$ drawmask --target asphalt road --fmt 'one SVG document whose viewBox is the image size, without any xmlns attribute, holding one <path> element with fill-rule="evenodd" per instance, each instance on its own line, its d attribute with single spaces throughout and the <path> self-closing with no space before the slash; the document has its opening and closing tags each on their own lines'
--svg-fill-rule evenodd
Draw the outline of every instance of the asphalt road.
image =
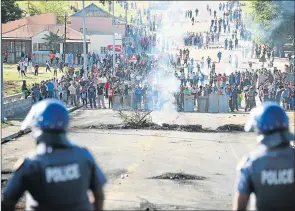
<svg viewBox="0 0 295 211">
<path fill-rule="evenodd" d="M 89 130 L 74 130 L 69 134 L 71 139 L 77 144 L 88 147 L 94 155 L 97 161 L 102 168 L 108 179 L 108 183 L 105 188 L 106 194 L 106 200 L 105 209 L 137 209 L 147 207 L 146 201 L 150 203 L 158 209 L 230 209 L 233 192 L 235 175 L 235 166 L 240 158 L 256 145 L 254 134 L 245 135 L 244 133 L 198 133 L 132 130 L 117 131 Z M 2 169 L 11 169 L 16 161 L 21 157 L 25 156 L 30 150 L 34 149 L 34 142 L 29 134 L 15 141 L 2 146 Z M 148 179 L 150 177 L 158 176 L 167 172 L 176 173 L 180 172 L 197 176 L 206 177 L 204 180 L 195 180 L 178 182 L 170 180 Z M 124 179 L 120 178 L 122 174 L 127 175 Z"/>
<path fill-rule="evenodd" d="M 79 109 L 71 114 L 71 126 L 69 136 L 76 143 L 90 149 L 108 179 L 108 183 L 105 188 L 106 195 L 105 210 L 140 209 L 153 208 L 169 210 L 167 209 L 202 209 L 227 210 L 231 208 L 236 173 L 235 168 L 239 159 L 250 151 L 257 144 L 255 134 L 237 133 L 193 133 L 173 131 L 122 130 L 109 130 L 79 129 L 80 126 L 100 124 L 116 124 L 121 122 L 114 112 L 110 110 Z M 154 113 L 152 115 L 154 121 L 159 123 L 198 124 L 214 129 L 220 125 L 229 124 L 244 124 L 247 120 L 247 114 L 212 114 L 190 113 Z M 35 144 L 30 133 L 12 142 L 2 145 L 2 170 L 12 169 L 15 162 L 20 158 L 26 156 L 28 152 L 35 149 Z M 170 172 L 175 173 L 184 173 L 206 178 L 200 180 L 192 180 L 178 181 L 148 178 Z M 212 50 L 196 51 L 196 57 L 208 53 L 214 55 L 218 54 Z M 196 2 L 200 11 L 200 16 L 208 3 Z M 294 113 L 289 113 L 292 123 L 290 127 L 294 129 Z M 217 65 L 217 71 L 224 71 L 225 67 Z M 186 3 L 187 8 L 191 7 L 190 3 Z M 213 5 L 220 2 L 208 2 Z"/>
</svg>

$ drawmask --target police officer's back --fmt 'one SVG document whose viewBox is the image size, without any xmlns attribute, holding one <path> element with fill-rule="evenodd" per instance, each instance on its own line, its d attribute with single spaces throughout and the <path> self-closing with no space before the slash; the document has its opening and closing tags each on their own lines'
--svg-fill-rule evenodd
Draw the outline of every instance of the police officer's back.
<svg viewBox="0 0 295 211">
<path fill-rule="evenodd" d="M 284 110 L 277 104 L 268 103 L 252 111 L 250 120 L 245 128 L 247 132 L 254 129 L 258 132 L 258 140 L 260 143 L 258 147 L 255 151 L 251 152 L 249 156 L 244 158 L 239 164 L 237 169 L 238 173 L 236 190 L 236 195 L 234 201 L 234 210 L 245 210 L 251 193 L 256 194 L 256 206 L 258 210 L 265 210 L 269 211 L 276 210 L 295 210 L 295 186 L 294 179 L 295 157 L 295 149 L 291 147 L 290 142 L 294 139 L 294 135 L 289 132 L 289 120 Z"/>
<path fill-rule="evenodd" d="M 20 164 L 9 181 L 3 193 L 2 210 L 14 210 L 14 206 L 18 201 L 25 191 L 27 191 L 27 203 L 26 210 L 101 210 L 104 198 L 103 193 L 103 186 L 106 182 L 104 175 L 96 164 L 94 159 L 87 149 L 76 146 L 69 141 L 66 136 L 66 131 L 69 120 L 69 115 L 67 110 L 59 100 L 50 99 L 39 102 L 32 108 L 22 125 L 23 129 L 32 124 L 33 135 L 37 142 L 37 147 L 36 154 L 30 156 L 25 159 Z M 92 190 L 95 200 L 93 207 L 88 198 L 88 190 Z M 35 205 L 30 199 L 33 198 Z"/>
</svg>

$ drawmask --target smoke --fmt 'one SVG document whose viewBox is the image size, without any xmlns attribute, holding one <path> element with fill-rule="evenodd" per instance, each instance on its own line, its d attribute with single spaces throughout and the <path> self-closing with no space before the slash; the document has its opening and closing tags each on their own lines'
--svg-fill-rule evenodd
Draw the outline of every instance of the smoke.
<svg viewBox="0 0 295 211">
<path fill-rule="evenodd" d="M 273 18 L 267 26 L 262 23 L 258 23 L 254 21 L 254 16 L 249 15 L 245 21 L 247 29 L 252 32 L 255 36 L 257 38 L 265 43 L 269 43 L 272 44 L 284 42 L 286 39 L 286 37 L 290 35 L 294 37 L 294 1 L 270 1 L 268 6 L 274 10 L 275 10 L 275 18 Z M 284 25 L 288 22 L 289 24 Z"/>
<path fill-rule="evenodd" d="M 154 123 L 160 124 L 170 122 L 177 119 L 179 114 L 178 114 L 175 95 L 179 89 L 180 85 L 180 81 L 174 76 L 174 70 L 167 64 L 169 63 L 168 58 L 169 60 L 168 54 L 176 54 L 173 51 L 172 44 L 179 45 L 183 43 L 183 39 L 184 35 L 183 33 L 182 24 L 184 20 L 184 13 L 177 4 L 172 4 L 169 9 L 162 13 L 163 17 L 161 27 L 157 29 L 157 37 L 158 41 L 156 47 L 158 51 L 162 51 L 166 56 L 161 56 L 159 63 L 161 64 L 158 70 L 153 71 L 150 75 L 150 81 L 152 81 L 152 86 L 153 90 L 157 90 L 159 95 L 157 105 L 154 112 L 151 113 L 152 118 Z"/>
</svg>

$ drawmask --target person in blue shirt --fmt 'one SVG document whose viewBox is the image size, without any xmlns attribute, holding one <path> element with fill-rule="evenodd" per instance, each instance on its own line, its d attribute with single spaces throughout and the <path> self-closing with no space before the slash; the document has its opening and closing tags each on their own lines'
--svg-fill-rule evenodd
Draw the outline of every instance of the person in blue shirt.
<svg viewBox="0 0 295 211">
<path fill-rule="evenodd" d="M 238 172 L 235 190 L 235 195 L 233 203 L 233 210 L 246 210 L 249 199 L 251 193 L 254 193 L 256 197 L 256 204 L 257 210 L 265 210 L 269 211 L 282 210 L 295 210 L 295 185 L 294 181 L 295 155 L 295 150 L 290 143 L 295 139 L 294 135 L 289 130 L 289 118 L 283 109 L 279 104 L 272 102 L 267 102 L 261 106 L 253 109 L 250 115 L 250 119 L 245 126 L 245 131 L 256 131 L 258 137 L 257 139 L 259 143 L 257 149 L 253 150 L 248 156 L 243 158 L 236 168 Z"/>
<path fill-rule="evenodd" d="M 94 158 L 86 148 L 80 147 L 71 143 L 66 134 L 69 122 L 69 116 L 67 108 L 58 99 L 46 99 L 34 105 L 22 124 L 21 129 L 23 130 L 28 127 L 32 127 L 33 136 L 36 141 L 36 153 L 27 157 L 16 164 L 16 169 L 13 174 L 4 190 L 1 205 L 2 210 L 14 210 L 16 203 L 26 191 L 26 210 L 57 210 L 70 211 L 93 210 L 100 211 L 103 207 L 104 198 L 103 187 L 106 183 L 106 178 L 96 163 Z M 88 198 L 88 190 L 92 191 L 94 198 L 93 205 Z"/>
<path fill-rule="evenodd" d="M 142 96 L 143 92 L 142 88 L 139 86 L 137 86 L 135 90 L 135 95 L 136 105 L 136 109 L 141 109 Z"/>
<path fill-rule="evenodd" d="M 48 98 L 53 98 L 54 96 L 54 86 L 53 82 L 49 80 L 46 84 L 48 96 Z"/>
</svg>

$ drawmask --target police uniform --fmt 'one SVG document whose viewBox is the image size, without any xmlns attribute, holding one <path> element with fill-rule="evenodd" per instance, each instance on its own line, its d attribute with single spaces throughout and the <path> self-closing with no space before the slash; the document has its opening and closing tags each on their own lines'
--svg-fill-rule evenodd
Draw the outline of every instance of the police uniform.
<svg viewBox="0 0 295 211">
<path fill-rule="evenodd" d="M 251 152 L 249 156 L 243 158 L 237 167 L 238 173 L 236 188 L 236 192 L 248 196 L 252 193 L 255 193 L 256 197 L 256 206 L 258 210 L 265 210 L 269 211 L 274 210 L 295 210 L 295 186 L 294 179 L 295 157 L 295 149 L 290 146 L 290 141 L 294 140 L 294 135 L 288 131 L 288 118 L 283 109 L 278 105 L 272 103 L 268 103 L 262 107 L 257 109 L 252 112 L 252 118 L 246 126 L 246 130 L 249 131 L 255 127 L 259 135 L 257 140 L 261 143 L 258 148 Z"/>
<path fill-rule="evenodd" d="M 88 198 L 88 189 L 94 193 L 102 188 L 106 182 L 106 178 L 98 166 L 97 166 L 93 157 L 87 149 L 72 144 L 61 129 L 66 128 L 68 124 L 68 116 L 67 111 L 59 101 L 51 99 L 49 100 L 43 100 L 34 106 L 24 122 L 24 126 L 33 119 L 34 127 L 40 128 L 42 132 L 38 134 L 33 128 L 34 135 L 37 141 L 36 153 L 27 157 L 15 167 L 17 168 L 8 183 L 3 193 L 2 208 L 8 210 L 14 210 L 14 206 L 18 201 L 25 191 L 27 191 L 26 210 L 92 210 L 94 209 Z M 51 115 L 54 110 L 56 115 Z M 64 113 L 60 112 L 63 108 Z"/>
</svg>

